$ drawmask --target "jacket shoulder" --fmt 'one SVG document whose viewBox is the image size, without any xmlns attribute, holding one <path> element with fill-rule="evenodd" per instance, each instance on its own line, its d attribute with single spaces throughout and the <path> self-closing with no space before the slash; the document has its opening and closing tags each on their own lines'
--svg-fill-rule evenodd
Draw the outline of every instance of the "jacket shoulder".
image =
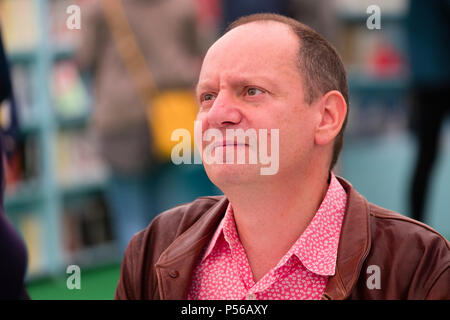
<svg viewBox="0 0 450 320">
<path fill-rule="evenodd" d="M 377 265 L 382 268 L 384 287 L 397 287 L 395 297 L 403 297 L 409 299 L 448 298 L 448 292 L 439 288 L 444 280 L 450 278 L 450 244 L 448 240 L 430 226 L 393 211 L 369 203 L 369 209 L 372 242 L 369 256 L 365 265 Z M 402 287 L 397 285 L 400 283 L 409 284 Z M 395 298 L 387 296 L 385 298 Z"/>
<path fill-rule="evenodd" d="M 142 299 L 157 298 L 158 290 L 156 289 L 157 283 L 156 275 L 152 271 L 154 266 L 162 252 L 181 234 L 191 227 L 202 215 L 224 197 L 222 196 L 208 196 L 198 198 L 192 202 L 180 205 L 165 211 L 155 217 L 149 225 L 143 230 L 135 234 L 130 241 L 125 252 L 121 268 L 121 272 L 118 285 L 116 290 L 115 299 Z"/>
<path fill-rule="evenodd" d="M 433 228 L 423 223 L 396 212 L 386 209 L 371 203 L 369 203 L 369 213 L 376 231 L 377 227 L 384 231 L 381 233 L 386 237 L 390 238 L 390 240 L 400 240 L 405 239 L 409 241 L 419 241 L 430 245 L 436 243 L 444 247 L 448 250 L 450 250 L 450 243 L 446 238 Z M 379 236 L 382 234 L 376 234 Z"/>
<path fill-rule="evenodd" d="M 181 234 L 191 227 L 200 217 L 214 205 L 224 197 L 222 196 L 203 196 L 205 197 L 200 197 L 191 202 L 176 206 L 165 211 L 156 216 L 145 229 L 137 233 L 130 242 L 137 242 L 141 245 L 148 244 L 150 240 L 155 245 L 158 241 L 163 247 L 167 247 L 172 242 Z M 166 245 L 159 242 L 163 241 Z"/>
</svg>

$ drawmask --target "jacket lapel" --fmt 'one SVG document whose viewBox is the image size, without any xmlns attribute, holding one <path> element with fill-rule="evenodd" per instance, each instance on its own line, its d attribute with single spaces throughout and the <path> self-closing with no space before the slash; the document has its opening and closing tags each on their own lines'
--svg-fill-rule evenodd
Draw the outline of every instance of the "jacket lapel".
<svg viewBox="0 0 450 320">
<path fill-rule="evenodd" d="M 196 263 L 199 256 L 211 237 L 223 216 L 228 205 L 228 199 L 223 196 L 219 201 L 203 214 L 201 218 L 182 234 L 162 253 L 155 266 L 157 275 L 160 298 L 170 300 L 180 300 L 187 299 L 187 295 L 191 277 Z"/>
<path fill-rule="evenodd" d="M 339 300 L 347 298 L 352 290 L 358 279 L 361 271 L 362 265 L 370 250 L 371 244 L 368 202 L 353 187 L 349 182 L 342 178 L 337 177 L 339 181 L 346 191 L 348 196 L 346 210 L 344 217 L 339 243 L 335 275 L 329 278 L 323 299 L 328 299 Z"/>
</svg>

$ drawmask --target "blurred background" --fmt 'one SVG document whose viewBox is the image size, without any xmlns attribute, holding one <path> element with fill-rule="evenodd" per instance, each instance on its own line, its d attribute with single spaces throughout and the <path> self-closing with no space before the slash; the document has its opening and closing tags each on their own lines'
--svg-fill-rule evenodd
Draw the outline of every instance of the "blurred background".
<svg viewBox="0 0 450 320">
<path fill-rule="evenodd" d="M 120 263 L 126 244 L 133 234 L 147 225 L 155 215 L 175 205 L 191 201 L 199 196 L 221 194 L 209 181 L 201 165 L 176 166 L 169 161 L 154 160 L 145 100 L 140 80 L 149 74 L 133 75 L 123 51 L 137 43 L 153 80 L 161 90 L 191 90 L 195 84 L 202 57 L 227 24 L 240 16 L 256 12 L 276 12 L 291 16 L 315 29 L 336 46 L 347 68 L 350 91 L 350 110 L 343 151 L 335 171 L 348 180 L 371 202 L 423 221 L 448 238 L 450 233 L 450 125 L 445 113 L 449 105 L 449 44 L 450 1 L 378 0 L 327 0 L 323 1 L 285 0 L 130 0 L 122 1 L 132 36 L 128 35 L 101 1 L 61 0 L 0 0 L 0 28 L 9 66 L 14 100 L 1 103 L 0 116 L 3 128 L 5 184 L 4 211 L 26 245 L 28 256 L 26 286 L 31 299 L 112 299 L 120 271 Z M 72 264 L 80 265 L 82 290 L 68 290 L 66 268 Z M 371 4 L 381 8 L 381 29 L 369 29 L 366 22 L 371 14 L 366 11 Z M 80 6 L 80 29 L 67 27 L 74 11 L 66 11 L 70 5 Z M 132 43 L 120 47 L 120 35 Z"/>
</svg>

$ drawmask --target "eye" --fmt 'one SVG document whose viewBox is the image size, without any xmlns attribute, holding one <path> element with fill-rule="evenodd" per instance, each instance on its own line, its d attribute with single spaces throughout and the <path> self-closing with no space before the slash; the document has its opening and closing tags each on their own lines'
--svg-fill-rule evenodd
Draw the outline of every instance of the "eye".
<svg viewBox="0 0 450 320">
<path fill-rule="evenodd" d="M 203 94 L 200 99 L 202 101 L 200 102 L 206 101 L 210 101 L 214 99 L 215 97 L 214 95 L 210 93 L 205 93 L 207 94 Z"/>
<path fill-rule="evenodd" d="M 260 89 L 252 87 L 251 87 L 247 89 L 246 94 L 249 96 L 254 96 L 260 94 L 265 92 Z"/>
</svg>

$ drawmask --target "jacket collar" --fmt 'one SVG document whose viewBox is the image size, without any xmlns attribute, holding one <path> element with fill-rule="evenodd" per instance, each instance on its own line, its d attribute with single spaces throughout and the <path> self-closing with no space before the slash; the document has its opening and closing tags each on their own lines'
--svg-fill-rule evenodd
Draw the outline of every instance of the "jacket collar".
<svg viewBox="0 0 450 320">
<path fill-rule="evenodd" d="M 225 196 L 221 196 L 219 201 L 210 208 L 187 230 L 183 233 L 162 253 L 155 266 L 157 275 L 160 299 L 165 300 L 182 300 L 186 299 L 192 273 L 198 258 L 210 239 L 224 215 L 229 202 Z"/>
<path fill-rule="evenodd" d="M 219 201 L 208 210 L 187 230 L 177 238 L 161 255 L 155 266 L 158 280 L 160 299 L 179 300 L 186 299 L 192 273 L 197 261 L 224 215 L 229 202 L 226 197 L 222 196 Z M 347 193 L 347 203 L 341 230 L 337 258 L 335 275 L 329 278 L 323 299 L 329 299 L 338 300 L 347 298 L 359 277 L 362 265 L 370 249 L 369 211 L 367 202 L 353 187 L 349 182 L 342 178 L 337 177 Z"/>
<path fill-rule="evenodd" d="M 318 275 L 327 276 L 331 276 L 335 274 L 337 251 L 341 225 L 345 211 L 347 194 L 345 190 L 335 176 L 332 174 L 327 192 L 320 206 L 307 227 L 288 251 L 274 268 L 278 268 L 285 264 L 294 254 L 309 271 Z M 241 245 L 237 232 L 232 205 L 229 204 L 224 217 L 221 221 L 209 243 L 205 252 L 202 256 L 201 263 L 210 255 L 220 238 L 222 234 L 233 255 Z"/>
<path fill-rule="evenodd" d="M 363 263 L 369 253 L 371 245 L 368 203 L 366 199 L 359 194 L 349 182 L 342 178 L 336 177 L 347 192 L 347 204 L 341 231 L 338 250 L 336 271 L 335 275 L 329 278 L 323 299 L 343 300 L 349 296 L 359 277 Z"/>
</svg>

